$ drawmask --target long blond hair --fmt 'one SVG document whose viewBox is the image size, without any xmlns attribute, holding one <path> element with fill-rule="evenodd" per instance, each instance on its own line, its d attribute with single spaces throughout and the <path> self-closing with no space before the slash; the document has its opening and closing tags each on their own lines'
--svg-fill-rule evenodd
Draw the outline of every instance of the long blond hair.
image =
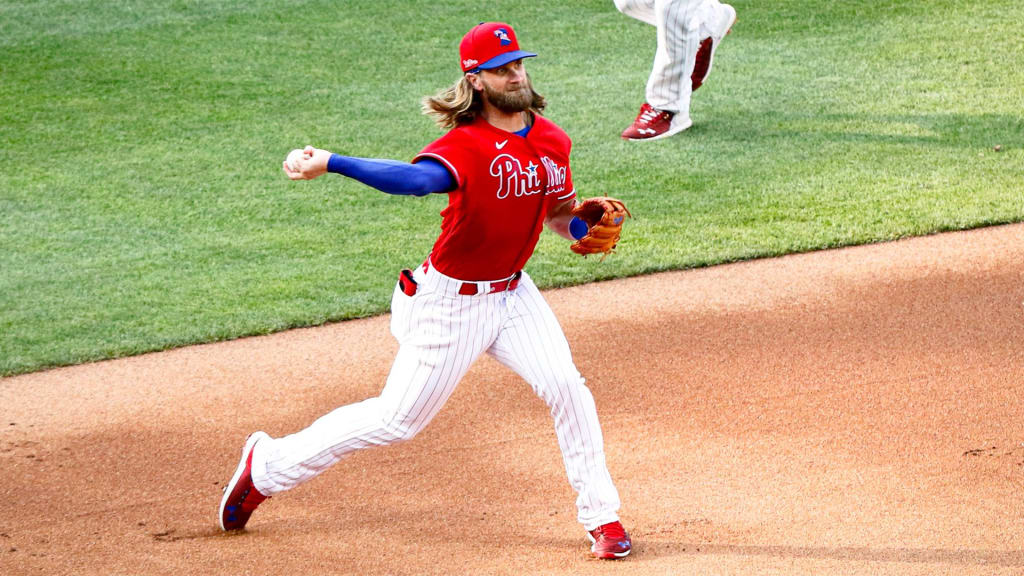
<svg viewBox="0 0 1024 576">
<path fill-rule="evenodd" d="M 483 107 L 483 95 L 474 88 L 465 74 L 451 86 L 438 92 L 433 96 L 427 96 L 422 99 L 422 112 L 427 115 L 432 116 L 437 124 L 443 129 L 450 129 L 459 125 L 471 123 Z M 529 109 L 536 114 L 541 114 L 546 105 L 545 98 L 533 90 L 531 81 L 532 102 Z"/>
</svg>

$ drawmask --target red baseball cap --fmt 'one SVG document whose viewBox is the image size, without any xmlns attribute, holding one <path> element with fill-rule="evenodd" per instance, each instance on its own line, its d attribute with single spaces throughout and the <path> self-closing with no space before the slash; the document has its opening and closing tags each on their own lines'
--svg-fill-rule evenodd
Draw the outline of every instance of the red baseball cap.
<svg viewBox="0 0 1024 576">
<path fill-rule="evenodd" d="M 518 59 L 538 56 L 534 53 L 520 50 L 513 28 L 509 24 L 498 22 L 481 23 L 470 30 L 463 38 L 460 44 L 461 65 L 463 72 L 496 68 Z"/>
</svg>

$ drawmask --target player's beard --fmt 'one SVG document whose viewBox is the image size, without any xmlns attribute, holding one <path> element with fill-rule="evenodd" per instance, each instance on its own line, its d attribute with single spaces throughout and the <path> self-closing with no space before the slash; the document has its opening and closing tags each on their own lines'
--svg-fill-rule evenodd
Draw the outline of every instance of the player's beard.
<svg viewBox="0 0 1024 576">
<path fill-rule="evenodd" d="M 490 103 L 503 112 L 510 113 L 521 112 L 530 109 L 534 99 L 534 94 L 528 76 L 518 89 L 502 91 L 494 89 L 485 81 L 483 83 L 484 93 Z"/>
</svg>

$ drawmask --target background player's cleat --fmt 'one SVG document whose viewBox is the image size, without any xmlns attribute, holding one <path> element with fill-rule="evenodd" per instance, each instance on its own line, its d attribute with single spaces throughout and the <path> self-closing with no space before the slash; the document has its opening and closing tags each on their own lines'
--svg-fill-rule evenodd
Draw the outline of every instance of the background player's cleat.
<svg viewBox="0 0 1024 576">
<path fill-rule="evenodd" d="M 631 540 L 619 520 L 601 526 L 589 532 L 588 536 L 592 543 L 591 551 L 597 558 L 608 559 L 624 558 L 631 552 Z"/>
<path fill-rule="evenodd" d="M 641 107 L 635 120 L 622 134 L 622 138 L 635 141 L 646 140 L 655 140 L 671 136 L 688 128 L 693 124 L 689 117 L 655 109 L 645 102 Z"/>
<path fill-rule="evenodd" d="M 722 3 L 721 8 L 720 19 L 712 35 L 713 41 L 716 43 L 720 42 L 731 30 L 737 19 L 737 13 L 734 7 L 728 4 Z"/>
<path fill-rule="evenodd" d="M 720 4 L 716 21 L 708 22 L 710 36 L 701 42 L 696 56 L 694 70 L 691 76 L 692 91 L 697 90 L 705 81 L 711 70 L 714 53 L 720 43 L 731 30 L 737 19 L 737 12 L 730 4 Z"/>
<path fill-rule="evenodd" d="M 221 529 L 226 531 L 243 529 L 256 507 L 267 498 L 256 489 L 252 482 L 251 471 L 252 454 L 254 447 L 258 441 L 271 438 L 265 433 L 261 431 L 252 434 L 248 437 L 243 448 L 239 464 L 233 476 L 224 489 L 224 494 L 220 504 L 219 513 Z"/>
</svg>

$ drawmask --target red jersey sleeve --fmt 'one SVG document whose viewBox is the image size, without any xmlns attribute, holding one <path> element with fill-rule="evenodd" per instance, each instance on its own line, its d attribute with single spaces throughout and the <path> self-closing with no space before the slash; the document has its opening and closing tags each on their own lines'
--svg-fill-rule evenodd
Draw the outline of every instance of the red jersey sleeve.
<svg viewBox="0 0 1024 576">
<path fill-rule="evenodd" d="M 450 172 L 456 183 L 456 188 L 463 188 L 466 183 L 466 178 L 469 174 L 468 163 L 471 161 L 467 152 L 469 148 L 461 131 L 453 129 L 427 146 L 413 158 L 412 163 L 416 163 L 426 158 L 431 158 L 441 163 Z"/>
</svg>

